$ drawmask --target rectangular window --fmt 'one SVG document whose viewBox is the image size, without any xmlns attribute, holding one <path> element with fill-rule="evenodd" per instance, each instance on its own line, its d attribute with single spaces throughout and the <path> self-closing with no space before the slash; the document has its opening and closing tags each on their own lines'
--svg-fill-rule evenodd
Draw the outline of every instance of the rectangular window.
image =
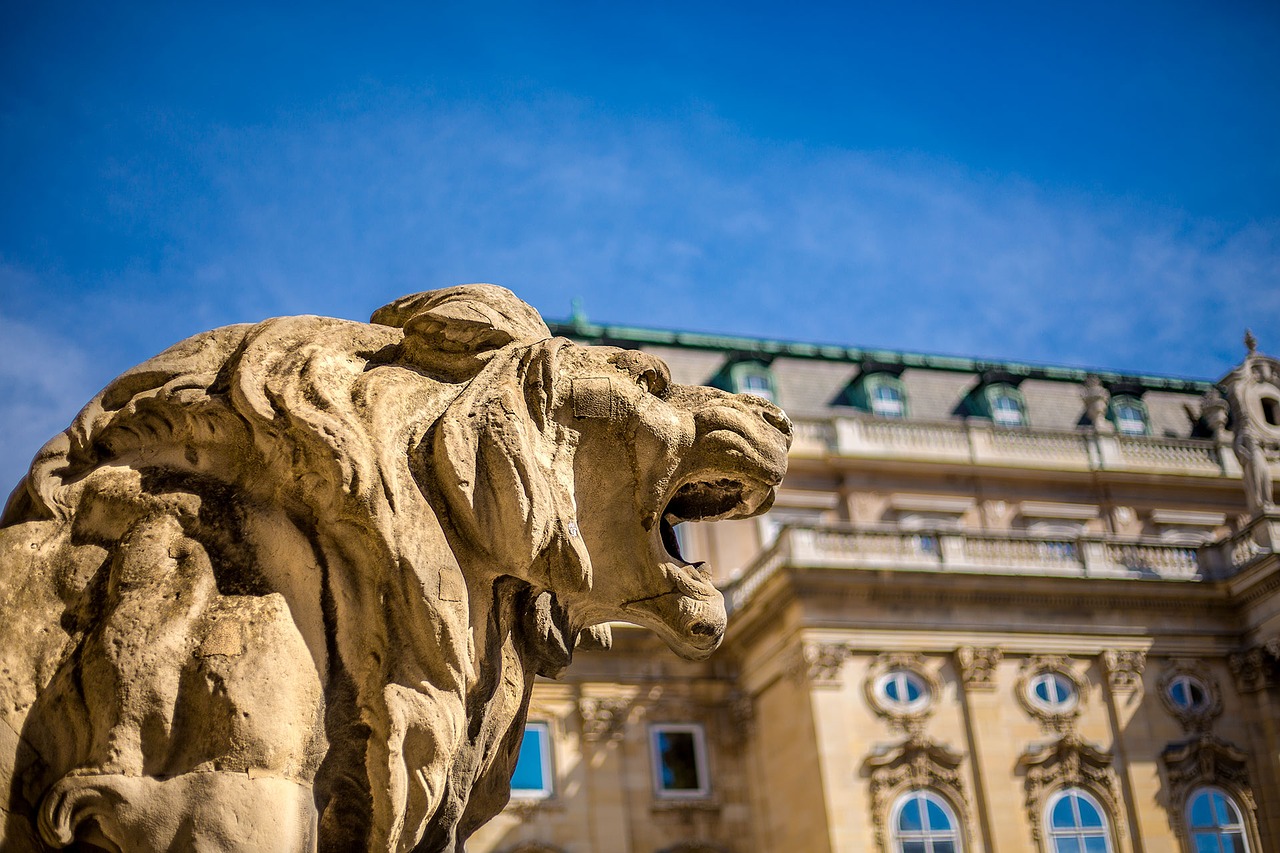
<svg viewBox="0 0 1280 853">
<path fill-rule="evenodd" d="M 553 780 L 549 725 L 544 722 L 528 722 L 526 726 L 511 784 L 512 795 L 516 797 L 549 797 L 553 792 Z"/>
<path fill-rule="evenodd" d="M 656 796 L 666 798 L 706 798 L 710 792 L 703 727 L 695 724 L 669 724 L 650 727 L 650 740 Z"/>
</svg>

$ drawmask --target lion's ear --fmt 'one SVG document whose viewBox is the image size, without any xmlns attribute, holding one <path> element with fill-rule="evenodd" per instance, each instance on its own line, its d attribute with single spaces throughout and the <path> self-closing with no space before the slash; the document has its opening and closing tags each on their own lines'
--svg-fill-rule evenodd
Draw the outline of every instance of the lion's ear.
<svg viewBox="0 0 1280 853">
<path fill-rule="evenodd" d="M 405 332 L 403 355 L 410 363 L 450 378 L 460 378 L 475 374 L 494 352 L 512 343 L 526 344 L 549 338 L 550 332 L 538 313 L 506 288 L 489 284 L 470 284 L 406 296 L 374 312 L 371 319 L 373 323 L 403 328 Z"/>
</svg>

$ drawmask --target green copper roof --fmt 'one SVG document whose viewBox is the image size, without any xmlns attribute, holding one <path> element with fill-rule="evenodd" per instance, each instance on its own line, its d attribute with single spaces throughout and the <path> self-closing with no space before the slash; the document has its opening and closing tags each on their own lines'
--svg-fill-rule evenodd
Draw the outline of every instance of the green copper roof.
<svg viewBox="0 0 1280 853">
<path fill-rule="evenodd" d="M 996 371 L 1029 378 L 1082 382 L 1090 375 L 1096 376 L 1104 383 L 1126 382 L 1139 385 L 1146 389 L 1202 393 L 1215 384 L 1206 380 L 1152 375 L 1128 374 L 1112 371 L 978 359 L 964 357 L 808 343 L 592 323 L 551 321 L 548 325 L 553 334 L 598 343 L 622 346 L 660 345 L 731 353 L 738 356 L 785 357 L 855 363 L 873 362 L 877 364 L 969 373 Z"/>
</svg>

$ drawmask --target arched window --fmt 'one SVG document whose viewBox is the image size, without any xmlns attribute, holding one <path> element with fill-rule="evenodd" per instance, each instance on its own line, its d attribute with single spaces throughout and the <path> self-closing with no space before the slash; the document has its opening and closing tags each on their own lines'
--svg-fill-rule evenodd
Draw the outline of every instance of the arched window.
<svg viewBox="0 0 1280 853">
<path fill-rule="evenodd" d="M 1198 853 L 1248 853 L 1249 849 L 1242 814 L 1235 802 L 1227 793 L 1217 788 L 1207 787 L 1196 790 L 1188 799 L 1186 809 L 1186 818 L 1191 837 L 1191 848 Z"/>
<path fill-rule="evenodd" d="M 928 789 L 915 789 L 907 792 L 898 799 L 892 810 L 893 846 L 895 853 L 960 853 L 962 845 L 958 823 L 950 806 L 941 796 Z"/>
<path fill-rule="evenodd" d="M 1111 417 L 1119 433 L 1129 435 L 1145 435 L 1149 432 L 1147 411 L 1145 405 L 1139 400 L 1130 396 L 1116 396 L 1111 399 Z"/>
<path fill-rule="evenodd" d="M 1108 853 L 1112 850 L 1106 818 L 1101 807 L 1093 797 L 1080 788 L 1067 788 L 1054 795 L 1049 801 L 1047 807 L 1047 824 L 1050 853 Z"/>
<path fill-rule="evenodd" d="M 1020 396 L 1014 393 L 1012 388 L 999 388 L 993 388 L 990 396 L 991 416 L 994 423 L 1003 426 L 1025 426 L 1025 417 L 1022 402 Z"/>
</svg>

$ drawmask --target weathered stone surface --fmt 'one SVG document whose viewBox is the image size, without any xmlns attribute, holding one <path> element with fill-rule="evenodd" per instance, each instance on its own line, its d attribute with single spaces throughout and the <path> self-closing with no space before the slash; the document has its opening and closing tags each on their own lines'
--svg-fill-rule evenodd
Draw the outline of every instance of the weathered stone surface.
<svg viewBox="0 0 1280 853">
<path fill-rule="evenodd" d="M 767 510 L 784 470 L 791 427 L 778 409 L 758 398 L 672 384 L 662 362 L 645 354 L 554 339 L 534 310 L 500 287 L 470 285 L 406 297 L 378 311 L 370 325 L 316 317 L 290 317 L 219 329 L 186 340 L 115 380 L 40 452 L 0 519 L 0 781 L 8 795 L 1 836 L 5 850 L 36 850 L 78 843 L 113 850 L 455 850 L 505 803 L 534 675 L 561 672 L 579 639 L 607 640 L 607 620 L 650 626 L 680 655 L 701 659 L 716 649 L 726 624 L 723 601 L 703 568 L 680 558 L 670 524 L 680 520 L 742 517 Z"/>
</svg>

